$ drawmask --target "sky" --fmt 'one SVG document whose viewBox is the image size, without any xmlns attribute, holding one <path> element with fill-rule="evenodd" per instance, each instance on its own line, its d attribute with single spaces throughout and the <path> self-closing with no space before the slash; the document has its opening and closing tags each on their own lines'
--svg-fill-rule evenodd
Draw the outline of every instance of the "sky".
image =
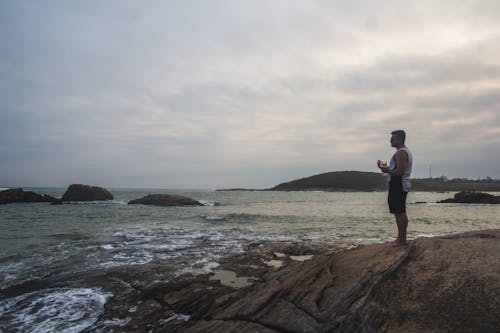
<svg viewBox="0 0 500 333">
<path fill-rule="evenodd" d="M 0 6 L 0 187 L 66 186 L 75 183 L 114 187 L 217 188 L 241 187 L 266 188 L 282 182 L 331 171 L 352 170 L 377 172 L 376 159 L 389 160 L 394 151 L 389 145 L 390 131 L 404 128 L 414 159 L 413 178 L 428 177 L 431 164 L 433 177 L 500 178 L 500 1 L 394 1 L 252 0 L 128 1 L 120 0 L 32 1 L 2 0 Z"/>
</svg>

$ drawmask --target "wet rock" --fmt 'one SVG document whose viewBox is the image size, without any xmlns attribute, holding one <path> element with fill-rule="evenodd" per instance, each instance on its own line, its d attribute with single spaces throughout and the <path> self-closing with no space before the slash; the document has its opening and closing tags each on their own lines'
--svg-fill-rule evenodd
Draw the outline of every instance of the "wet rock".
<svg viewBox="0 0 500 333">
<path fill-rule="evenodd" d="M 487 193 L 474 191 L 461 191 L 463 192 L 456 193 L 453 198 L 446 199 L 438 202 L 439 203 L 461 203 L 482 204 L 500 204 L 500 196 L 495 196 Z"/>
<path fill-rule="evenodd" d="M 238 291 L 237 295 L 188 328 L 187 332 L 377 332 L 494 332 L 500 325 L 500 319 L 497 315 L 500 304 L 500 271 L 498 256 L 500 252 L 500 230 L 491 230 L 437 238 L 421 238 L 404 247 L 390 247 L 385 244 L 362 246 L 354 250 L 330 255 L 318 255 L 312 260 L 300 263 L 291 263 L 281 270 L 269 273 L 259 283 Z"/>
<path fill-rule="evenodd" d="M 129 201 L 128 204 L 141 204 L 145 205 L 166 206 L 202 206 L 201 203 L 193 199 L 183 196 L 178 195 L 160 194 L 153 194 L 142 198 Z"/>
<path fill-rule="evenodd" d="M 113 195 L 107 190 L 101 187 L 79 184 L 73 184 L 68 187 L 62 198 L 62 201 L 98 201 L 113 200 Z"/>
<path fill-rule="evenodd" d="M 0 204 L 13 203 L 19 203 L 42 202 L 57 202 L 59 199 L 53 197 L 48 195 L 41 195 L 37 193 L 30 191 L 25 191 L 21 188 L 14 188 L 16 189 L 11 189 L 0 191 Z"/>
<path fill-rule="evenodd" d="M 94 287 L 112 293 L 98 322 L 82 332 L 111 331 L 124 332 L 340 332 L 496 332 L 500 324 L 500 318 L 497 314 L 500 307 L 500 270 L 498 257 L 500 252 L 500 229 L 456 234 L 442 237 L 418 239 L 403 247 L 390 247 L 386 244 L 367 245 L 344 251 L 334 244 L 313 242 L 282 242 L 251 244 L 240 253 L 220 260 L 220 268 L 234 271 L 237 276 L 254 276 L 257 280 L 250 286 L 238 289 L 223 285 L 219 281 L 210 279 L 211 274 L 178 276 L 175 272 L 184 259 L 162 261 L 54 276 L 35 280 L 0 291 L 0 297 L 12 297 L 35 290 L 58 287 Z M 285 263 L 281 268 L 268 267 L 264 262 L 277 257 Z M 302 263 L 289 258 L 297 254 L 312 254 L 313 258 Z"/>
</svg>

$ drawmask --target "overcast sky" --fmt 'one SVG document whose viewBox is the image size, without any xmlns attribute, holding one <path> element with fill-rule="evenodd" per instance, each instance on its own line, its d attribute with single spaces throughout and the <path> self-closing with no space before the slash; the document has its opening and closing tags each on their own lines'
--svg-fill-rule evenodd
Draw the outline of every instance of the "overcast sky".
<svg viewBox="0 0 500 333">
<path fill-rule="evenodd" d="M 324 172 L 343 170 L 377 171 L 375 160 L 388 160 L 393 152 L 389 144 L 390 131 L 401 128 L 407 131 L 407 144 L 415 157 L 413 177 L 427 177 L 432 163 L 433 176 L 500 178 L 500 1 L 323 1 L 299 0 L 63 1 L 13 1 L 0 1 L 0 186 L 66 186 L 72 182 L 113 187 L 211 188 L 232 187 L 270 187 L 279 183 Z"/>
</svg>

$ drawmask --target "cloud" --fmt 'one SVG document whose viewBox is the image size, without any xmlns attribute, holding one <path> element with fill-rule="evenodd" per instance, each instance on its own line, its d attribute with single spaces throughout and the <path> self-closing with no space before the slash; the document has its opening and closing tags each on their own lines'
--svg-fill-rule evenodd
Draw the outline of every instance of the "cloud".
<svg viewBox="0 0 500 333">
<path fill-rule="evenodd" d="M 0 155 L 0 185 L 63 185 L 77 181 L 114 186 L 218 187 L 266 187 L 290 179 L 333 170 L 352 169 L 375 171 L 373 161 L 393 154 L 387 139 L 391 130 L 405 128 L 416 160 L 415 176 L 426 176 L 428 163 L 449 176 L 498 177 L 500 161 L 490 154 L 499 144 L 500 117 L 496 111 L 499 102 L 500 28 L 493 13 L 498 5 L 489 1 L 472 2 L 426 1 L 410 4 L 393 1 L 312 1 L 234 2 L 230 1 L 196 2 L 89 2 L 71 3 L 55 1 L 46 3 L 5 1 L 0 4 L 0 37 L 4 46 L 0 56 Z"/>
</svg>

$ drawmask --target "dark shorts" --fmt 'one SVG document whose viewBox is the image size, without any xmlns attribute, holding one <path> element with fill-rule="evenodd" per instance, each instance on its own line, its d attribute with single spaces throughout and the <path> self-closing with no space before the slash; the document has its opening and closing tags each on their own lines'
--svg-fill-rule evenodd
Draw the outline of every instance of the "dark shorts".
<svg viewBox="0 0 500 333">
<path fill-rule="evenodd" d="M 388 200 L 389 209 L 391 214 L 406 213 L 406 200 L 408 192 L 403 191 L 402 181 L 402 177 L 398 176 L 391 176 L 391 179 L 389 183 Z"/>
</svg>

